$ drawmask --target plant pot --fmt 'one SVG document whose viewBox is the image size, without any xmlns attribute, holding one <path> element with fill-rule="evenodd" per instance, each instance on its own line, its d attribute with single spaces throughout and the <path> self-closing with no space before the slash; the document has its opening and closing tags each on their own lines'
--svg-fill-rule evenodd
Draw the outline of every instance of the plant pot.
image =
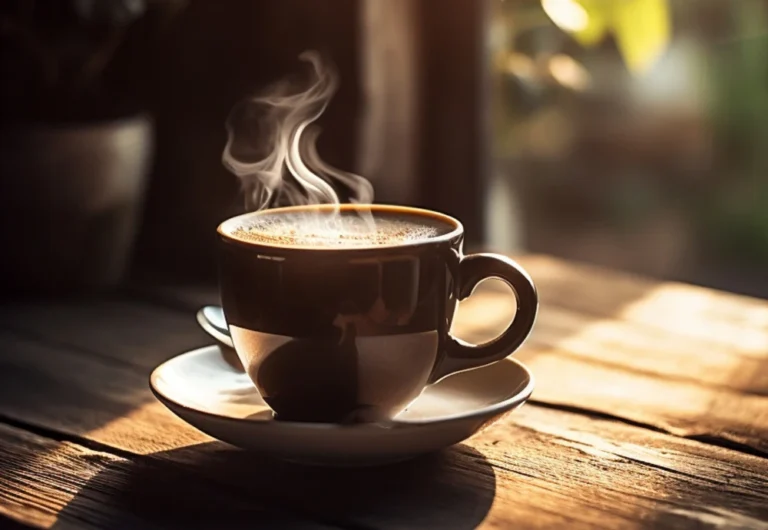
<svg viewBox="0 0 768 530">
<path fill-rule="evenodd" d="M 153 144 L 153 127 L 151 119 L 143 113 L 112 121 L 70 124 L 43 124 L 0 129 L 0 158 L 4 172 L 0 184 L 0 244 L 2 249 L 2 288 L 13 291 L 108 288 L 119 284 L 126 274 L 141 212 Z"/>
</svg>

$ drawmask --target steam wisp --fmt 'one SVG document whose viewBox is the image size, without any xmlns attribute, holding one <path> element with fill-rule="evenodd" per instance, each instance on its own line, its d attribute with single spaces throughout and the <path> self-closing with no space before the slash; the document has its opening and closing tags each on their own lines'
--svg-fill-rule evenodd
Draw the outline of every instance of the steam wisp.
<svg viewBox="0 0 768 530">
<path fill-rule="evenodd" d="M 310 77 L 306 87 L 296 91 L 296 84 L 284 81 L 273 86 L 263 94 L 248 99 L 235 107 L 227 120 L 228 139 L 223 155 L 223 164 L 241 180 L 247 210 L 261 210 L 279 206 L 324 204 L 339 205 L 338 185 L 347 189 L 350 203 L 369 204 L 373 202 L 373 187 L 364 177 L 331 167 L 319 157 L 316 144 L 320 130 L 314 123 L 324 111 L 338 87 L 338 79 L 335 71 L 315 52 L 305 52 L 299 57 L 310 64 Z M 362 225 L 369 230 L 373 228 L 373 221 L 369 211 L 362 209 L 360 214 L 367 220 Z M 337 223 L 342 217 L 334 214 L 336 231 L 345 229 Z M 355 225 L 359 231 L 361 225 L 359 218 Z"/>
</svg>

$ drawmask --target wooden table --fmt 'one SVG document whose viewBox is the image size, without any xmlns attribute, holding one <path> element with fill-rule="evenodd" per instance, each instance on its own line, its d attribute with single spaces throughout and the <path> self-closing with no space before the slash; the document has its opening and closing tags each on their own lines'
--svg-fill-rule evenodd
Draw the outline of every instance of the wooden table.
<svg viewBox="0 0 768 530">
<path fill-rule="evenodd" d="M 111 298 L 49 302 L 18 302 L 3 306 L 0 343 L 0 527 L 198 528 L 327 527 L 359 528 L 586 527 L 683 527 L 768 528 L 768 302 L 685 285 L 655 282 L 539 256 L 520 258 L 539 286 L 543 306 L 533 336 L 517 354 L 536 374 L 537 384 L 531 403 L 472 439 L 436 455 L 381 469 L 333 471 L 301 468 L 264 459 L 213 440 L 180 421 L 155 400 L 148 388 L 147 377 L 154 365 L 185 350 L 211 343 L 195 324 L 194 309 L 216 299 L 213 290 L 133 289 Z M 501 289 L 491 285 L 462 305 L 456 328 L 462 337 L 479 340 L 505 324 L 514 304 Z"/>
</svg>

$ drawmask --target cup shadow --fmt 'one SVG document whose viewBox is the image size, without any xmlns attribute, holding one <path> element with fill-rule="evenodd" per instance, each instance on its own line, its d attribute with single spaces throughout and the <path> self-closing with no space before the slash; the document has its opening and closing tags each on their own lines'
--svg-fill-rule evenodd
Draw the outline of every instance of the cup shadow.
<svg viewBox="0 0 768 530">
<path fill-rule="evenodd" d="M 61 511 L 59 521 L 69 521 L 86 511 L 97 510 L 99 523 L 108 528 L 129 527 L 301 528 L 329 526 L 475 528 L 483 521 L 491 507 L 495 495 L 496 477 L 492 467 L 481 453 L 463 444 L 410 461 L 374 468 L 330 468 L 310 467 L 268 459 L 220 442 L 211 442 L 113 462 L 88 482 Z"/>
</svg>

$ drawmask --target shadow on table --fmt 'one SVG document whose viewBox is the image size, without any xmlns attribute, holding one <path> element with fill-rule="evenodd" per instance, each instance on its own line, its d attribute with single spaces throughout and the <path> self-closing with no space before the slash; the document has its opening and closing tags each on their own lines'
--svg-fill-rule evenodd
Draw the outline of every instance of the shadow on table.
<svg viewBox="0 0 768 530">
<path fill-rule="evenodd" d="M 188 528 L 210 527 L 225 528 L 343 526 L 474 528 L 483 521 L 493 502 L 496 485 L 495 471 L 480 452 L 463 445 L 407 462 L 382 467 L 338 469 L 307 467 L 269 460 L 218 442 L 212 442 L 110 463 L 107 469 L 95 476 L 78 492 L 61 512 L 58 519 L 62 524 L 95 509 L 99 523 L 108 528 L 154 526 Z"/>
</svg>

